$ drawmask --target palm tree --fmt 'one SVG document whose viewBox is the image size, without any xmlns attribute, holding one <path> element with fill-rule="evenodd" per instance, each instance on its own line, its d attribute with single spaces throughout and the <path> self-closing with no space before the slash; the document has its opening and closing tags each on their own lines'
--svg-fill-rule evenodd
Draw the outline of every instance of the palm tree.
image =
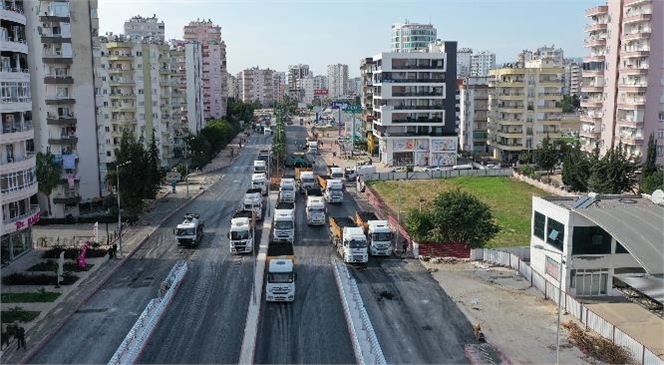
<svg viewBox="0 0 664 365">
<path fill-rule="evenodd" d="M 48 203 L 48 214 L 50 217 L 51 211 L 51 200 L 50 196 L 52 192 L 57 186 L 59 184 L 61 168 L 55 163 L 55 157 L 50 151 L 45 153 L 38 152 L 36 156 L 36 170 L 38 185 L 38 191 L 46 195 Z"/>
</svg>

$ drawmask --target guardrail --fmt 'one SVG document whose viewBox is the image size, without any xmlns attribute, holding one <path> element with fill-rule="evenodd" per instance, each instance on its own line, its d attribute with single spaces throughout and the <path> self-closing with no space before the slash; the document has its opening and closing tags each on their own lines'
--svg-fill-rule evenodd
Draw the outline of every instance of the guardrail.
<svg viewBox="0 0 664 365">
<path fill-rule="evenodd" d="M 356 359 L 360 365 L 371 364 L 388 365 L 367 312 L 355 281 L 351 276 L 344 264 L 334 259 L 334 273 L 341 299 L 344 312 Z M 358 336 L 358 331 L 362 331 L 362 337 Z M 354 305 L 350 304 L 351 299 Z"/>
<path fill-rule="evenodd" d="M 156 326 L 157 322 L 172 299 L 175 292 L 181 283 L 188 269 L 186 261 L 179 261 L 171 270 L 166 278 L 162 283 L 159 292 L 160 297 L 152 299 L 148 304 L 111 359 L 108 363 L 110 365 L 129 365 L 135 363 L 150 335 Z"/>
</svg>

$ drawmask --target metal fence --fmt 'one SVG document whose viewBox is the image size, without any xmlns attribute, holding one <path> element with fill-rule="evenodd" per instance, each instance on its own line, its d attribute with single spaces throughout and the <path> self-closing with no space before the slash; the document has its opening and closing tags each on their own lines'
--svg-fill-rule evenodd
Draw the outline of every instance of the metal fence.
<svg viewBox="0 0 664 365">
<path fill-rule="evenodd" d="M 364 181 L 375 181 L 398 180 L 418 180 L 427 179 L 450 178 L 465 176 L 513 176 L 513 170 L 511 169 L 485 169 L 463 170 L 452 170 L 430 171 L 404 172 L 382 172 L 366 175 L 363 178 Z"/>
<path fill-rule="evenodd" d="M 645 365 L 664 365 L 664 359 L 625 333 L 608 321 L 598 315 L 568 294 L 563 293 L 561 305 L 572 315 L 585 325 L 585 327 L 591 329 L 614 343 L 626 349 L 635 361 Z M 558 303 L 558 286 L 541 275 L 533 271 L 524 259 L 529 259 L 529 252 L 521 257 L 513 252 L 519 252 L 518 248 L 504 248 L 492 249 L 471 249 L 471 259 L 479 261 L 483 261 L 507 267 L 514 268 L 535 287 L 543 293 L 546 298 Z"/>
</svg>

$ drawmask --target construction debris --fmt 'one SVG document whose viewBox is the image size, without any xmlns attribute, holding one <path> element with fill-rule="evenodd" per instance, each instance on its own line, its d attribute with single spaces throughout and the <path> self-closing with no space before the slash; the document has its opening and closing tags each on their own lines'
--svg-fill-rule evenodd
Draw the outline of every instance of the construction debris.
<svg viewBox="0 0 664 365">
<path fill-rule="evenodd" d="M 584 330 L 574 322 L 570 321 L 562 325 L 569 331 L 569 340 L 575 344 L 586 355 L 607 364 L 633 364 L 637 363 L 631 357 L 627 349 L 615 344 L 607 339 L 592 334 L 592 332 Z"/>
</svg>

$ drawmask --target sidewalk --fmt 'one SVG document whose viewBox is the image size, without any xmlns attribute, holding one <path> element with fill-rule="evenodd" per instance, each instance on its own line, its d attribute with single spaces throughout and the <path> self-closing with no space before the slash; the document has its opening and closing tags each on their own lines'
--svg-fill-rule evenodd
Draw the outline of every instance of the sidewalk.
<svg viewBox="0 0 664 365">
<path fill-rule="evenodd" d="M 123 259 L 109 260 L 108 256 L 88 259 L 86 263 L 95 265 L 88 271 L 74 272 L 80 278 L 75 284 L 58 287 L 50 286 L 21 285 L 8 286 L 1 283 L 0 290 L 3 294 L 10 293 L 47 291 L 62 293 L 55 302 L 41 303 L 2 303 L 2 311 L 19 306 L 26 310 L 41 311 L 35 320 L 18 324 L 26 329 L 26 343 L 28 350 L 17 350 L 17 340 L 12 337 L 9 346 L 0 352 L 1 362 L 15 364 L 24 362 L 66 323 L 67 319 L 97 291 L 122 265 L 141 244 L 165 221 L 217 181 L 220 177 L 209 174 L 197 174 L 189 178 L 189 197 L 186 196 L 184 185 L 178 185 L 174 194 L 170 186 L 162 188 L 148 209 L 134 225 L 126 229 L 123 234 Z M 35 241 L 34 249 L 2 269 L 2 277 L 17 272 L 23 272 L 35 264 L 47 260 L 40 257 L 47 248 L 38 246 Z M 210 163 L 216 167 L 214 171 L 231 165 L 238 154 L 238 145 L 241 139 L 249 139 L 241 133 Z M 63 229 L 53 229 L 53 233 L 63 233 Z M 234 147 L 235 151 L 231 158 L 230 147 Z M 71 230 L 80 232 L 80 227 Z M 3 332 L 7 324 L 3 323 Z M 100 246 L 105 249 L 110 246 Z"/>
</svg>

